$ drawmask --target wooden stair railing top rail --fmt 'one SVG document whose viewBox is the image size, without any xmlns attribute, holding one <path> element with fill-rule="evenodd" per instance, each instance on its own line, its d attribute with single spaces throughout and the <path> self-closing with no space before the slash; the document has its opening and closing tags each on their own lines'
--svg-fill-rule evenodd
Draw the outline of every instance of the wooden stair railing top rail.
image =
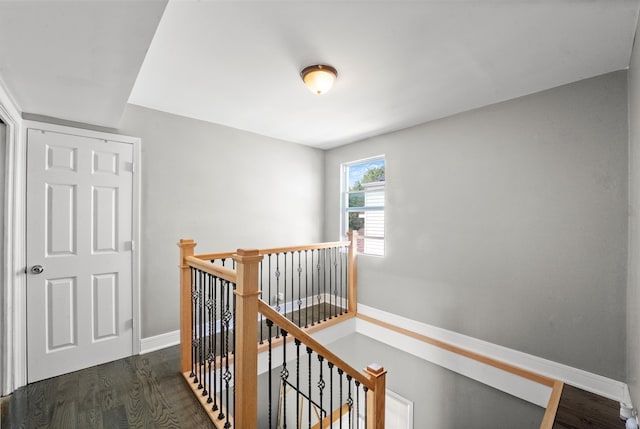
<svg viewBox="0 0 640 429">
<path fill-rule="evenodd" d="M 311 349 L 339 368 L 372 391 L 375 391 L 375 383 L 369 378 L 351 366 L 328 349 L 312 337 L 306 332 L 284 317 L 265 302 L 259 298 L 258 303 L 258 309 L 266 318 L 270 319 L 273 323 L 286 331 L 290 335 L 300 340 L 303 344 Z"/>
<path fill-rule="evenodd" d="M 258 249 L 259 255 L 265 255 L 279 253 L 283 253 L 300 251 L 321 249 L 342 247 L 347 248 L 352 243 L 349 241 L 339 241 L 335 242 L 329 242 L 304 245 L 281 247 L 276 248 Z M 194 255 L 195 258 L 206 260 L 211 260 L 232 258 L 237 253 L 234 251 L 207 253 Z"/>
<path fill-rule="evenodd" d="M 185 260 L 189 266 L 195 268 L 232 283 L 237 283 L 237 272 L 234 270 L 216 265 L 210 262 L 201 259 L 195 256 L 187 256 Z"/>
</svg>

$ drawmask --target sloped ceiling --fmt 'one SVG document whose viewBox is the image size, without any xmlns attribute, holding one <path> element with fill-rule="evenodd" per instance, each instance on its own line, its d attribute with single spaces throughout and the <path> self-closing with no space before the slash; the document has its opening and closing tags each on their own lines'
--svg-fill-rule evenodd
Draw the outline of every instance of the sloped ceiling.
<svg viewBox="0 0 640 429">
<path fill-rule="evenodd" d="M 0 1 L 0 76 L 23 112 L 114 128 L 118 126 L 131 91 L 166 4 L 162 1 Z"/>
<path fill-rule="evenodd" d="M 0 2 L 0 76 L 24 112 L 117 128 L 127 102 L 242 129 L 323 149 L 628 67 L 640 0 L 421 0 L 339 1 L 317 0 L 283 1 L 147 1 L 50 1 Z M 313 63 L 327 63 L 339 69 L 335 88 L 319 97 L 305 89 L 298 72 Z"/>
</svg>

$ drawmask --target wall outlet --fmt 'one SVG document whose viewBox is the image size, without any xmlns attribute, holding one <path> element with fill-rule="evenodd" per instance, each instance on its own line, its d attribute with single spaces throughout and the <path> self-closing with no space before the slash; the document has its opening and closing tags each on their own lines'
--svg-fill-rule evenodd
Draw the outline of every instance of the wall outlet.
<svg viewBox="0 0 640 429">
<path fill-rule="evenodd" d="M 278 293 L 277 297 L 279 302 L 284 302 L 285 296 L 284 298 L 284 294 L 285 293 L 281 292 L 279 293 Z"/>
</svg>

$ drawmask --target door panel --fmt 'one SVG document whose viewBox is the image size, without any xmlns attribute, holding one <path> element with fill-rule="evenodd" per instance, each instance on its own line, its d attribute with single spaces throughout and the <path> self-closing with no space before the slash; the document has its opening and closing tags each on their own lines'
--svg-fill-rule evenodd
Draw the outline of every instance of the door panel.
<svg viewBox="0 0 640 429">
<path fill-rule="evenodd" d="M 118 336 L 118 301 L 117 297 L 118 291 L 118 277 L 117 273 L 107 273 L 107 274 L 92 275 L 93 285 L 93 312 L 94 316 L 93 321 L 93 340 L 95 341 Z"/>
<path fill-rule="evenodd" d="M 52 184 L 46 183 L 46 212 L 44 221 L 47 232 L 46 236 L 47 244 L 46 249 L 47 251 L 46 256 L 67 255 L 75 255 L 76 242 L 75 216 L 77 211 L 76 202 L 76 185 Z"/>
<path fill-rule="evenodd" d="M 40 264 L 45 270 L 40 274 L 27 273 L 28 382 L 35 381 L 132 355 L 132 183 L 133 148 L 131 144 L 60 133 L 29 129 L 27 137 L 27 262 L 29 268 Z"/>
<path fill-rule="evenodd" d="M 64 278 L 62 279 L 53 279 L 47 280 L 46 285 L 47 301 L 46 305 L 47 333 L 47 351 L 51 351 L 65 347 L 73 346 L 77 345 L 76 341 L 77 337 L 77 324 L 76 320 L 77 308 L 77 303 L 76 278 Z"/>
</svg>

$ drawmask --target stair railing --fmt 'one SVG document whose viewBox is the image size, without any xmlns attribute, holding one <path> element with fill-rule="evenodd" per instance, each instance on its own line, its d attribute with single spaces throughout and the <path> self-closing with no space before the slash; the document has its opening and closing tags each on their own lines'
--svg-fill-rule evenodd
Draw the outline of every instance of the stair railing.
<svg viewBox="0 0 640 429">
<path fill-rule="evenodd" d="M 275 329 L 280 331 L 283 340 L 280 347 L 274 347 L 274 335 L 269 335 L 268 344 L 268 408 L 268 427 L 288 427 L 286 423 L 290 420 L 297 423 L 292 427 L 317 428 L 343 427 L 353 429 L 373 429 L 384 428 L 384 419 L 386 372 L 382 367 L 376 364 L 369 365 L 362 373 L 358 371 L 272 308 L 266 302 L 258 300 L 258 309 L 265 317 L 269 331 Z M 274 378 L 277 379 L 281 394 L 278 404 L 278 413 L 273 412 L 275 402 L 272 397 Z M 293 392 L 290 400 L 296 399 L 292 404 L 287 405 L 287 388 Z M 274 362 L 279 362 L 280 373 L 275 377 Z M 281 360 L 277 361 L 274 355 L 280 351 Z M 278 423 L 274 417 L 274 413 L 279 415 Z"/>
<path fill-rule="evenodd" d="M 257 355 L 266 348 L 264 342 L 268 342 L 269 353 L 281 341 L 284 351 L 291 339 L 299 348 L 303 343 L 308 354 L 315 353 L 322 369 L 324 362 L 333 375 L 334 367 L 341 379 L 344 375 L 349 390 L 348 401 L 334 409 L 333 397 L 324 413 L 330 425 L 334 416 L 341 418 L 341 409 L 347 412 L 350 423 L 345 427 L 360 428 L 359 409 L 361 401 L 350 396 L 352 380 L 355 394 L 363 390 L 366 425 L 367 429 L 384 427 L 384 369 L 373 364 L 363 374 L 355 370 L 314 340 L 304 329 L 312 330 L 355 315 L 357 308 L 356 248 L 357 233 L 351 233 L 347 242 L 324 243 L 315 245 L 258 250 L 239 249 L 235 252 L 194 255 L 195 241 L 180 240 L 181 371 L 217 428 L 257 428 Z M 275 323 L 277 327 L 274 340 L 271 334 Z M 325 421 L 321 417 L 318 427 L 322 428 Z M 259 299 L 261 295 L 274 305 Z M 320 387 L 325 382 L 320 374 Z M 280 290 L 286 298 L 280 299 Z M 320 391 L 321 406 L 323 386 Z"/>
</svg>

